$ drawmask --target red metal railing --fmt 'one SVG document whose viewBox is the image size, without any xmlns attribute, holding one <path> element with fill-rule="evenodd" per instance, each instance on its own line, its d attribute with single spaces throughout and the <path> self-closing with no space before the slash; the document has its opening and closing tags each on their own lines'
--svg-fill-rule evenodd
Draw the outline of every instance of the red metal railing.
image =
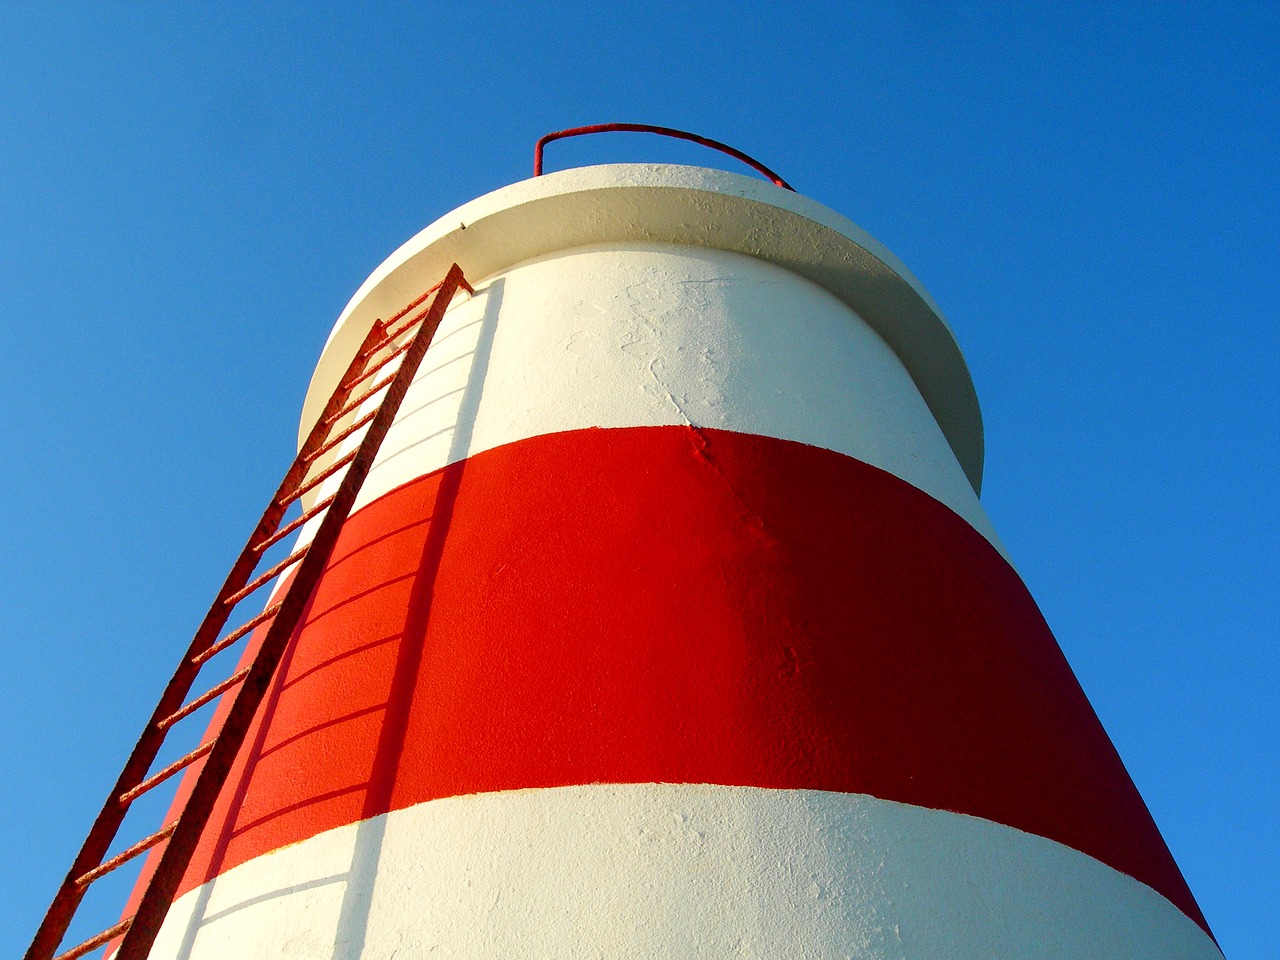
<svg viewBox="0 0 1280 960">
<path fill-rule="evenodd" d="M 543 172 L 543 155 L 545 145 L 557 140 L 586 135 L 613 132 L 634 132 L 654 134 L 692 142 L 720 151 L 748 165 L 778 186 L 794 192 L 794 188 L 768 167 L 741 151 L 724 143 L 689 132 L 667 127 L 645 124 L 619 123 L 609 123 L 571 128 L 547 134 L 536 142 L 534 156 L 534 176 L 541 176 Z"/>
<path fill-rule="evenodd" d="M 133 914 L 60 954 L 55 960 L 75 960 L 120 938 L 116 960 L 144 960 L 155 939 L 229 771 L 375 457 L 446 310 L 459 289 L 474 292 L 455 263 L 444 280 L 387 321 L 374 324 L 284 478 L 202 622 L 53 901 L 24 960 L 53 960 L 89 885 L 153 848 L 164 845 Z M 110 858 L 105 858 L 133 801 L 203 758 L 189 797 L 177 818 Z M 217 734 L 176 761 L 147 776 L 171 728 L 232 689 L 237 692 Z M 251 663 L 189 701 L 191 689 L 205 663 L 259 626 L 266 627 L 262 642 Z M 273 603 L 219 640 L 234 607 L 292 566 L 295 575 Z M 269 547 L 310 519 L 319 519 L 314 536 L 306 544 L 256 577 L 254 572 Z M 289 504 L 346 466 L 336 491 L 281 528 Z M 312 465 L 363 426 L 366 431 L 354 450 L 311 476 Z M 372 414 L 359 417 L 332 436 L 335 427 L 381 390 L 386 390 Z M 394 372 L 354 397 L 355 389 L 398 356 L 402 358 Z"/>
</svg>

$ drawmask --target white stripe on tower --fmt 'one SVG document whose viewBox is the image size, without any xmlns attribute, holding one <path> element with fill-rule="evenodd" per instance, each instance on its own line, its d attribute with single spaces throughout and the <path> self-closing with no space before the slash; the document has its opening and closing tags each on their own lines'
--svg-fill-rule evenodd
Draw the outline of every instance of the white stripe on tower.
<svg viewBox="0 0 1280 960">
<path fill-rule="evenodd" d="M 1219 957 L 1189 890 L 1031 598 L 1007 560 L 973 490 L 981 469 L 981 428 L 964 364 L 932 303 L 888 253 L 836 215 L 766 184 L 705 170 L 603 167 L 514 186 L 453 213 L 390 258 L 352 302 L 327 345 L 308 410 L 373 311 L 386 315 L 457 258 L 478 289 L 446 315 L 217 806 L 153 957 L 442 951 L 468 957 L 720 954 L 844 956 Z"/>
<path fill-rule="evenodd" d="M 153 955 L 204 958 L 301 956 L 346 959 L 400 955 L 478 958 L 540 957 L 787 957 L 938 960 L 1118 960 L 1222 960 L 1202 929 L 1147 887 L 1065 846 L 976 818 L 849 794 L 698 785 L 636 784 L 516 791 L 443 799 L 338 829 L 245 863 L 209 884 L 206 898 L 189 895 L 178 903 Z M 198 906 L 205 918 L 183 953 L 185 922 Z"/>
<path fill-rule="evenodd" d="M 475 298 L 450 310 L 359 500 L 361 506 L 401 484 L 492 447 L 550 433 L 584 428 L 695 425 L 790 440 L 844 453 L 894 474 L 951 507 L 1001 549 L 976 495 L 901 360 L 850 307 L 822 288 L 764 260 L 726 251 L 653 244 L 582 247 L 519 265 L 480 287 Z"/>
</svg>

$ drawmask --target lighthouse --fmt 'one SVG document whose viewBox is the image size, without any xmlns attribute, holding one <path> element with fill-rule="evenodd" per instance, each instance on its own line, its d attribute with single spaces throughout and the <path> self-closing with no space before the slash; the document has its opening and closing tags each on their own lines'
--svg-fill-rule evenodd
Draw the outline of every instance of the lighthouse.
<svg viewBox="0 0 1280 960">
<path fill-rule="evenodd" d="M 1221 960 L 1208 926 L 1161 836 L 979 502 L 984 438 L 976 393 L 957 343 L 932 297 L 893 254 L 844 217 L 785 187 L 744 175 L 688 166 L 622 164 L 564 170 L 501 188 L 442 216 L 379 265 L 342 312 L 322 352 L 301 415 L 307 436 L 370 330 L 459 264 L 475 292 L 453 299 L 396 414 L 221 791 L 150 955 L 157 960 L 239 957 L 676 958 L 1128 958 Z"/>
</svg>

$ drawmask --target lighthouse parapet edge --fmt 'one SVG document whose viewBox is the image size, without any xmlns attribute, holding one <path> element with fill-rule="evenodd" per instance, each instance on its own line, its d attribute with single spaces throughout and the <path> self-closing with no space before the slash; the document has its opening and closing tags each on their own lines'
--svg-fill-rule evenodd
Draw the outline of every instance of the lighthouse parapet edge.
<svg viewBox="0 0 1280 960">
<path fill-rule="evenodd" d="M 1221 958 L 1207 925 L 1156 827 L 978 501 L 984 447 L 978 402 L 961 353 L 937 306 L 896 257 L 847 220 L 805 197 L 753 178 L 696 167 L 627 164 L 572 169 L 512 185 L 459 207 L 411 239 L 374 272 L 341 315 L 322 354 L 301 418 L 305 434 L 374 320 L 394 313 L 458 262 L 476 291 L 450 308 L 385 441 L 227 783 L 151 957 L 536 957 Z"/>
</svg>

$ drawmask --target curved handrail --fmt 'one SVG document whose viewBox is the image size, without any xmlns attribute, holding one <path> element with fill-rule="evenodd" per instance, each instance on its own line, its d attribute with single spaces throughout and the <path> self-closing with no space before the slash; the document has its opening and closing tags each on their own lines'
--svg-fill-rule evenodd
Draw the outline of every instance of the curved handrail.
<svg viewBox="0 0 1280 960">
<path fill-rule="evenodd" d="M 534 177 L 541 176 L 543 172 L 543 153 L 545 145 L 556 140 L 585 135 L 610 132 L 631 132 L 650 133 L 693 142 L 722 152 L 744 163 L 780 187 L 795 192 L 794 188 L 769 168 L 746 154 L 724 143 L 688 132 L 666 127 L 644 124 L 622 123 L 609 123 L 571 128 L 547 134 L 536 142 L 534 154 Z"/>
</svg>

